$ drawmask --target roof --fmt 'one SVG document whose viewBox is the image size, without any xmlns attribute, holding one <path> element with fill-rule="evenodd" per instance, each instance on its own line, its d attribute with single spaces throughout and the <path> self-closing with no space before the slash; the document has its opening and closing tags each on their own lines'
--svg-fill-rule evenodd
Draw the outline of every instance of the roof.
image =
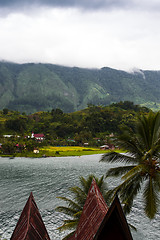
<svg viewBox="0 0 160 240">
<path fill-rule="evenodd" d="M 86 236 L 87 236 L 87 240 L 92 240 L 94 237 L 106 214 L 108 210 L 108 208 L 104 199 L 96 183 L 95 179 L 93 179 L 85 204 L 83 208 L 83 209 L 77 229 L 75 233 L 69 240 L 86 240 Z"/>
<path fill-rule="evenodd" d="M 94 179 L 92 183 L 87 197 L 78 226 L 73 236 L 68 239 L 71 240 L 107 240 L 133 240 L 127 221 L 122 209 L 118 196 L 116 196 L 109 209 L 108 208 L 98 187 Z"/>
<path fill-rule="evenodd" d="M 44 134 L 34 134 L 35 139 L 36 138 L 40 138 L 38 137 L 43 138 L 44 138 Z"/>
<path fill-rule="evenodd" d="M 128 224 L 125 216 L 122 209 L 118 196 L 116 196 L 108 211 L 101 224 L 94 238 L 94 240 L 106 240 L 104 239 L 113 240 L 133 240 Z"/>
<path fill-rule="evenodd" d="M 23 210 L 15 228 L 13 233 L 11 237 L 11 240 L 50 240 L 49 236 L 46 229 L 37 206 L 32 193 L 31 193 Z"/>
</svg>

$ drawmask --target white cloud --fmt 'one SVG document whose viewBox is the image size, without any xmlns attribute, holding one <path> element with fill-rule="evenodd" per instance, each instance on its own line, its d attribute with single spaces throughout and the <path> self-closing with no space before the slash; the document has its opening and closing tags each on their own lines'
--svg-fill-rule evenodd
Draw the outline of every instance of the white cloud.
<svg viewBox="0 0 160 240">
<path fill-rule="evenodd" d="M 84 12 L 81 10 L 70 8 L 65 9 L 55 8 L 39 8 L 33 11 L 29 14 L 21 13 L 14 13 L 10 14 L 4 18 L 0 18 L 0 58 L 21 63 L 24 62 L 47 62 L 55 64 L 60 64 L 69 66 L 90 67 L 100 67 L 107 66 L 119 69 L 128 69 L 134 67 L 145 69 L 160 69 L 158 62 L 160 57 L 159 44 L 160 38 L 159 27 L 160 19 L 159 14 L 146 11 L 118 10 L 107 11 L 94 11 Z"/>
</svg>

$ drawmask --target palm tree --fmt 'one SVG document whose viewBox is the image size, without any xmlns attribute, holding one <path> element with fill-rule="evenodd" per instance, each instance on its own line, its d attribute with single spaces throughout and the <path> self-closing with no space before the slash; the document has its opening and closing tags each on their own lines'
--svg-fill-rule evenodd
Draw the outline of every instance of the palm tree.
<svg viewBox="0 0 160 240">
<path fill-rule="evenodd" d="M 100 161 L 104 161 L 110 163 L 119 163 L 117 162 L 125 163 L 125 166 L 120 166 L 109 169 L 106 174 L 106 177 L 117 177 L 121 176 L 122 183 L 116 187 L 112 189 L 107 192 L 107 196 L 111 201 L 117 193 L 118 193 L 121 200 L 124 205 L 124 209 L 125 213 L 129 213 L 133 204 L 133 201 L 137 194 L 142 190 L 143 196 L 142 194 L 144 205 L 144 210 L 146 214 L 150 219 L 154 218 L 154 217 L 158 210 L 159 199 L 160 185 L 160 113 L 155 113 L 151 112 L 146 116 L 139 116 L 136 124 L 134 129 L 129 129 L 122 134 L 118 139 L 118 143 L 120 148 L 121 148 L 127 151 L 123 154 L 113 151 L 105 154 Z"/>
<path fill-rule="evenodd" d="M 72 235 L 73 235 L 75 231 L 79 221 L 88 193 L 89 190 L 93 179 L 94 178 L 103 196 L 106 194 L 104 194 L 106 187 L 103 178 L 105 177 L 103 176 L 99 179 L 93 175 L 91 173 L 86 179 L 83 177 L 82 176 L 79 178 L 81 187 L 76 186 L 72 187 L 69 189 L 73 196 L 73 199 L 65 197 L 57 197 L 60 199 L 66 202 L 67 206 L 58 206 L 56 209 L 56 211 L 61 212 L 65 214 L 69 217 L 69 219 L 63 220 L 63 225 L 58 228 L 60 231 L 71 230 L 73 231 L 69 233 L 69 234 L 62 239 L 62 240 L 66 240 L 67 239 Z"/>
</svg>

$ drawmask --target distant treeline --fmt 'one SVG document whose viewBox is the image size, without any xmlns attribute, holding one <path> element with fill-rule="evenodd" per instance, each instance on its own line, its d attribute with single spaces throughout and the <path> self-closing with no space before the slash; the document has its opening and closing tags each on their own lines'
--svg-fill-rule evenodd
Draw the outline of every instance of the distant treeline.
<svg viewBox="0 0 160 240">
<path fill-rule="evenodd" d="M 64 113 L 61 109 L 57 108 L 47 112 L 40 111 L 30 115 L 26 115 L 25 113 L 20 114 L 18 111 L 11 111 L 6 108 L 0 111 L 0 135 L 9 134 L 24 136 L 31 135 L 32 132 L 37 133 L 43 133 L 48 140 L 52 140 L 58 138 L 68 139 L 66 138 L 75 139 L 81 141 L 87 141 L 93 138 L 101 138 L 112 133 L 118 134 L 127 126 L 132 127 L 134 122 L 136 121 L 137 115 L 144 113 L 148 113 L 150 111 L 148 108 L 133 104 L 133 102 L 126 101 L 105 106 L 101 106 L 89 105 L 85 110 L 78 111 L 71 113 Z"/>
</svg>

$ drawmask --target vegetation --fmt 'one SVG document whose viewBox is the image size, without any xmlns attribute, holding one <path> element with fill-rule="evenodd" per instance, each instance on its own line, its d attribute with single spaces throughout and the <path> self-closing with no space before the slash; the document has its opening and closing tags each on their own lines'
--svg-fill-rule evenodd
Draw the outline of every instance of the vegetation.
<svg viewBox="0 0 160 240">
<path fill-rule="evenodd" d="M 92 155 L 90 154 L 101 154 L 106 152 L 106 150 L 101 150 L 97 148 L 74 146 L 55 147 L 51 146 L 47 146 L 47 147 L 40 148 L 41 155 L 42 154 L 43 154 L 42 156 L 73 156 Z"/>
<path fill-rule="evenodd" d="M 117 177 L 121 176 L 122 181 L 119 185 L 112 189 L 108 191 L 108 197 L 112 200 L 117 192 L 119 195 L 121 200 L 124 205 L 124 209 L 125 213 L 129 213 L 133 204 L 133 201 L 139 192 L 142 191 L 142 194 L 144 206 L 144 210 L 146 214 L 150 219 L 154 218 L 155 214 L 157 213 L 159 204 L 160 182 L 160 113 L 154 113 L 150 112 L 148 116 L 139 116 L 138 121 L 135 125 L 135 128 L 128 128 L 123 134 L 118 137 L 117 143 L 119 147 L 125 150 L 127 154 L 121 154 L 114 151 L 105 154 L 101 160 L 110 163 L 116 163 L 120 162 L 125 164 L 124 166 L 120 166 L 109 169 L 106 174 L 106 177 Z"/>
<path fill-rule="evenodd" d="M 133 73 L 129 73 L 109 68 L 95 69 L 87 69 L 66 67 L 48 64 L 36 64 L 32 63 L 24 64 L 19 64 L 3 62 L 0 62 L 0 109 L 8 109 L 17 110 L 21 112 L 25 112 L 28 114 L 41 111 L 50 111 L 53 109 L 59 108 L 66 112 L 72 112 L 86 108 L 87 104 L 102 105 L 108 105 L 115 102 L 132 100 L 136 104 L 143 104 L 143 105 L 156 110 L 160 109 L 160 102 L 159 98 L 160 92 L 160 73 L 157 71 L 138 71 Z"/>
<path fill-rule="evenodd" d="M 80 187 L 76 186 L 70 188 L 69 190 L 73 196 L 72 198 L 63 197 L 59 197 L 59 199 L 63 200 L 66 204 L 65 206 L 58 206 L 56 209 L 56 211 L 64 213 L 64 214 L 69 217 L 65 220 L 63 220 L 63 224 L 64 223 L 61 227 L 57 228 L 61 231 L 70 230 L 72 230 L 72 232 L 65 236 L 63 239 L 64 240 L 68 239 L 71 235 L 73 235 L 75 231 L 79 221 L 80 217 L 82 213 L 83 207 L 85 203 L 93 178 L 95 178 L 97 184 L 103 196 L 105 197 L 105 193 L 106 187 L 103 178 L 103 176 L 100 178 L 99 179 L 93 175 L 89 175 L 86 179 L 84 177 L 80 177 Z"/>
<path fill-rule="evenodd" d="M 141 115 L 150 111 L 146 108 L 135 105 L 131 102 L 120 102 L 120 103 L 107 106 L 102 106 L 88 105 L 87 109 L 71 113 L 64 113 L 60 108 L 53 109 L 49 112 L 38 112 L 30 115 L 22 114 L 16 111 L 12 111 L 7 109 L 0 110 L 0 154 L 6 155 L 25 156 L 33 157 L 33 155 L 39 157 L 44 155 L 49 156 L 57 156 L 57 151 L 61 155 L 65 155 L 66 152 L 52 149 L 46 150 L 45 146 L 85 146 L 84 150 L 79 152 L 76 149 L 76 152 L 70 151 L 70 155 L 74 154 L 82 155 L 84 151 L 87 154 L 93 153 L 92 147 L 96 148 L 106 144 L 111 144 L 116 135 L 121 133 L 121 129 L 126 126 L 133 127 L 137 114 Z M 43 133 L 45 136 L 45 140 L 41 141 L 37 141 L 31 137 L 32 132 L 37 133 Z M 34 149 L 38 149 L 39 153 L 35 155 L 33 152 Z M 86 148 L 87 147 L 91 148 L 91 152 Z M 9 135 L 11 137 L 5 137 L 5 135 Z"/>
</svg>

